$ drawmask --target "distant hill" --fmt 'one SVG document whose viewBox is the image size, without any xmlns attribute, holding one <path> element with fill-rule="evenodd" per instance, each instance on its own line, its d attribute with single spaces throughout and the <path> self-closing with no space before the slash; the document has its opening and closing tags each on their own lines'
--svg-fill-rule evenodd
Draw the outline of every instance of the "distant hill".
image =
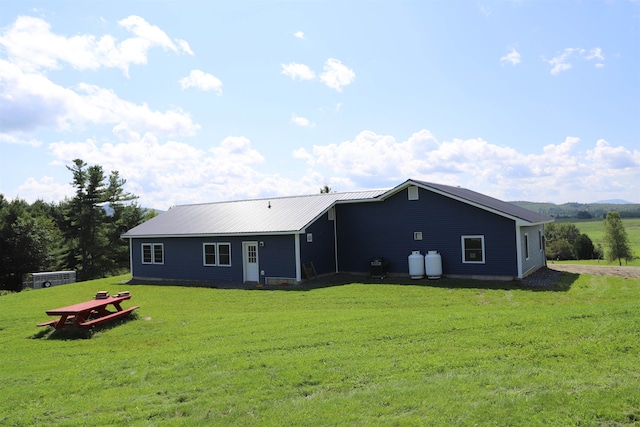
<svg viewBox="0 0 640 427">
<path fill-rule="evenodd" d="M 595 202 L 595 203 L 600 204 L 633 204 L 635 203 L 631 202 L 625 200 L 619 199 L 611 199 L 607 200 L 604 200 Z"/>
<path fill-rule="evenodd" d="M 604 201 L 603 202 L 583 204 L 584 203 L 568 203 L 560 204 L 520 201 L 510 202 L 529 210 L 558 218 L 574 218 L 579 219 L 600 218 L 604 218 L 608 212 L 619 212 L 623 218 L 640 217 L 640 204 L 634 203 L 629 203 L 623 204 Z"/>
</svg>

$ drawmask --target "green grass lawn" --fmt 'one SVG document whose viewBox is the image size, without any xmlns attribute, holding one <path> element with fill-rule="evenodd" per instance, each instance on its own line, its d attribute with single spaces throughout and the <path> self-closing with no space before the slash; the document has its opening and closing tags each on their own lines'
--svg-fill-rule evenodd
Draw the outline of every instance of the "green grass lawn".
<svg viewBox="0 0 640 427">
<path fill-rule="evenodd" d="M 622 265 L 632 266 L 640 266 L 640 218 L 626 218 L 622 220 L 628 236 L 630 245 L 635 255 L 635 259 L 627 264 L 623 259 Z M 604 222 L 601 218 L 597 220 L 579 221 L 572 221 L 581 233 L 587 234 L 592 241 L 594 245 L 601 244 L 606 253 L 606 246 L 604 242 Z M 619 265 L 617 260 L 612 262 L 607 261 L 605 256 L 604 260 L 563 261 L 560 263 L 574 263 L 589 264 L 612 265 Z"/>
<path fill-rule="evenodd" d="M 640 418 L 640 284 L 628 279 L 564 274 L 562 291 L 535 291 L 487 283 L 446 280 L 412 285 L 354 284 L 303 291 L 230 290 L 122 284 L 125 276 L 0 296 L 0 343 L 3 361 L 0 365 L 0 426 L 64 426 L 107 425 L 146 426 L 256 425 L 279 426 L 441 425 L 596 426 L 638 425 Z M 133 297 L 122 306 L 141 305 L 134 320 L 95 333 L 90 339 L 60 339 L 34 325 L 47 319 L 45 310 L 91 299 L 98 290 L 130 291 Z"/>
</svg>

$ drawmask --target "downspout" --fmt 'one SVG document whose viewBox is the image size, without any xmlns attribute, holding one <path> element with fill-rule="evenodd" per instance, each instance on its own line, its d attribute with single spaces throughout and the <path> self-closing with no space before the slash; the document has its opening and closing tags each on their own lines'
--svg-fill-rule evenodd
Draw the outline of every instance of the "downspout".
<svg viewBox="0 0 640 427">
<path fill-rule="evenodd" d="M 294 234 L 294 240 L 296 267 L 296 282 L 302 282 L 301 265 L 300 242 L 300 235 L 301 234 L 298 233 Z"/>
</svg>

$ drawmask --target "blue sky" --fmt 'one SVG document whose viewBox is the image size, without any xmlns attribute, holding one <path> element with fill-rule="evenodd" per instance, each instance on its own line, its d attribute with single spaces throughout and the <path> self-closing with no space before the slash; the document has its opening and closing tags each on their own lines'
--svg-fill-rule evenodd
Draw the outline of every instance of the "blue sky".
<svg viewBox="0 0 640 427">
<path fill-rule="evenodd" d="M 325 183 L 337 191 L 390 188 L 410 178 L 461 186 L 505 200 L 584 202 L 618 198 L 640 203 L 640 2 L 631 0 L 587 1 L 356 1 L 352 2 L 188 1 L 0 1 L 0 191 L 6 197 L 57 202 L 73 195 L 68 167 L 76 157 L 120 173 L 143 206 L 165 209 L 177 204 L 316 193 Z"/>
</svg>

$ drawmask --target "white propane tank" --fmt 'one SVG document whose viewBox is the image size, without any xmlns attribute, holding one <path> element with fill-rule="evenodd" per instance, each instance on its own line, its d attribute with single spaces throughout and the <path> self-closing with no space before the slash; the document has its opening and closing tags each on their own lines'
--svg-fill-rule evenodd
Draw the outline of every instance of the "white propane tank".
<svg viewBox="0 0 640 427">
<path fill-rule="evenodd" d="M 442 262 L 441 255 L 437 251 L 433 250 L 428 252 L 425 256 L 425 266 L 426 274 L 428 279 L 439 279 L 442 274 Z"/>
<path fill-rule="evenodd" d="M 425 273 L 425 269 L 424 256 L 418 251 L 412 251 L 408 258 L 409 272 L 411 279 L 422 279 Z"/>
</svg>

